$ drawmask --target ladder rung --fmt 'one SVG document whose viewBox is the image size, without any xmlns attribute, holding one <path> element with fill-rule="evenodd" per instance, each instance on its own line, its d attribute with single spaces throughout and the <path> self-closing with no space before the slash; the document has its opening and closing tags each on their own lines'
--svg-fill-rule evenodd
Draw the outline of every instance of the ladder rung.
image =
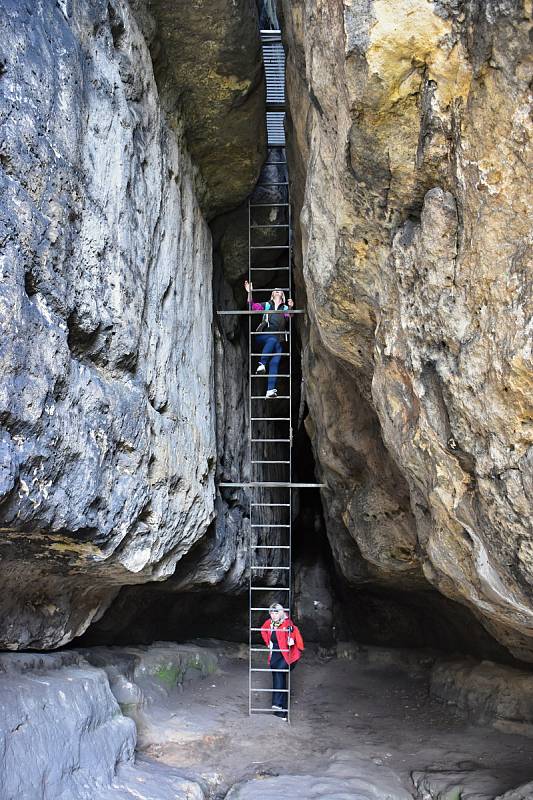
<svg viewBox="0 0 533 800">
<path fill-rule="evenodd" d="M 263 693 L 264 692 L 272 693 L 273 691 L 280 692 L 288 693 L 289 689 L 278 689 L 274 690 L 271 688 L 267 689 L 261 688 L 256 688 L 258 689 L 251 688 L 251 691 L 255 693 L 259 692 Z"/>
<path fill-rule="evenodd" d="M 254 443 L 261 442 L 273 442 L 286 443 L 291 442 L 291 438 L 283 439 L 265 439 L 253 438 L 249 440 Z"/>
<path fill-rule="evenodd" d="M 250 565 L 250 569 L 267 570 L 290 570 L 291 568 L 292 567 L 282 566 L 276 567 L 264 566 L 254 565 Z"/>
<path fill-rule="evenodd" d="M 289 249 L 291 245 L 283 245 L 261 246 L 256 246 L 250 245 L 250 249 L 252 250 L 259 249 Z"/>
<path fill-rule="evenodd" d="M 287 186 L 290 184 L 287 182 L 268 182 L 270 183 L 266 183 L 256 184 L 256 188 L 260 188 L 268 186 Z"/>
<path fill-rule="evenodd" d="M 289 357 L 290 355 L 290 353 L 280 353 L 276 354 L 272 354 L 278 357 L 284 357 L 282 356 Z M 261 356 L 264 354 L 262 353 L 250 353 L 250 356 Z"/>
<path fill-rule="evenodd" d="M 265 395 L 255 396 L 251 395 L 250 399 L 270 400 L 273 399 L 291 399 L 291 395 L 277 395 L 274 397 L 268 397 L 268 399 Z"/>
<path fill-rule="evenodd" d="M 252 591 L 256 590 L 265 591 L 275 592 L 280 591 L 286 591 L 290 592 L 291 591 L 290 587 L 273 587 L 249 586 L 250 590 Z"/>
<path fill-rule="evenodd" d="M 252 528 L 289 528 L 292 526 L 289 524 L 275 524 L 271 523 L 267 524 L 258 524 L 256 523 L 251 525 Z"/>
<path fill-rule="evenodd" d="M 256 204 L 250 204 L 251 209 L 252 208 L 257 207 L 289 207 L 291 203 L 260 203 Z"/>
<path fill-rule="evenodd" d="M 291 227 L 287 224 L 256 224 L 252 223 L 250 226 L 251 229 L 260 228 L 288 228 Z"/>
<path fill-rule="evenodd" d="M 253 546 L 254 551 L 255 550 L 262 549 L 269 549 L 267 550 L 274 549 L 291 549 L 289 545 L 282 546 L 278 545 L 257 545 Z"/>
<path fill-rule="evenodd" d="M 260 627 L 251 627 L 248 629 L 252 632 L 259 632 L 264 631 L 264 628 Z M 270 630 L 269 628 L 268 630 Z"/>
<path fill-rule="evenodd" d="M 252 379 L 257 378 L 267 378 L 271 377 L 282 378 L 289 378 L 292 376 L 289 374 L 280 374 L 270 375 L 265 371 L 264 373 L 256 374 L 250 376 Z"/>
<path fill-rule="evenodd" d="M 217 315 L 246 316 L 265 316 L 282 313 L 278 310 L 266 310 L 263 308 L 257 310 L 247 309 L 249 310 L 229 309 L 216 310 Z M 284 312 L 287 316 L 292 317 L 293 315 L 306 314 L 306 309 L 297 309 L 292 307 Z M 271 289 L 257 289 L 256 292 L 271 292 Z M 289 289 L 280 289 L 280 291 L 289 291 Z"/>
<path fill-rule="evenodd" d="M 252 416 L 251 421 L 289 421 L 292 419 L 289 417 L 266 418 L 264 417 L 253 417 Z"/>
<path fill-rule="evenodd" d="M 289 460 L 273 460 L 255 459 L 257 460 L 252 459 L 251 462 L 253 464 L 289 464 L 292 462 Z"/>
<path fill-rule="evenodd" d="M 250 610 L 253 611 L 270 611 L 270 607 L 251 607 Z M 291 611 L 287 608 L 283 610 L 289 614 L 290 612 Z"/>
<path fill-rule="evenodd" d="M 238 482 L 228 482 L 222 481 L 218 483 L 219 487 L 226 488 L 293 488 L 298 489 L 309 488 L 326 488 L 328 484 L 320 483 L 303 483 L 279 481 L 258 481 Z"/>
<path fill-rule="evenodd" d="M 269 672 L 267 673 L 274 672 L 284 673 L 288 673 L 291 671 L 288 669 L 281 669 L 259 668 L 250 668 L 250 671 L 255 672 Z M 271 691 L 273 690 L 268 690 Z"/>
<path fill-rule="evenodd" d="M 291 503 L 256 503 L 252 502 L 250 506 L 263 507 L 291 507 Z"/>
<path fill-rule="evenodd" d="M 261 292 L 271 293 L 273 289 L 269 288 L 260 288 L 258 289 L 254 289 L 254 293 Z M 269 313 L 273 314 L 275 313 L 280 313 L 272 309 L 270 312 L 266 312 L 259 310 L 252 313 L 256 314 L 260 314 Z M 282 291 L 286 292 L 290 291 L 290 287 L 280 287 L 278 291 Z M 294 309 L 291 309 L 291 315 L 294 311 Z"/>
<path fill-rule="evenodd" d="M 282 270 L 290 270 L 291 268 L 292 267 L 288 266 L 283 265 L 285 266 L 275 267 L 250 267 L 250 271 L 269 271 L 278 272 Z"/>
<path fill-rule="evenodd" d="M 260 712 L 274 714 L 275 710 L 274 709 L 266 708 L 255 708 L 251 707 L 249 710 L 254 713 L 258 713 Z M 272 692 L 274 690 L 268 690 Z"/>
</svg>

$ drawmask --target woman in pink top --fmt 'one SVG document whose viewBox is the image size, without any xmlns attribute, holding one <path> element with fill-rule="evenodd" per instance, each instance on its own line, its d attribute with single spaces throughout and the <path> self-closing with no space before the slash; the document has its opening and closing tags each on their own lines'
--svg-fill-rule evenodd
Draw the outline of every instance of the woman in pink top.
<svg viewBox="0 0 533 800">
<path fill-rule="evenodd" d="M 253 302 L 252 292 L 254 287 L 246 280 L 243 285 L 248 294 L 248 305 L 250 309 L 255 311 L 266 310 L 279 310 L 280 314 L 266 314 L 260 328 L 262 332 L 254 337 L 255 342 L 262 348 L 262 352 L 256 374 L 266 373 L 266 362 L 268 362 L 268 381 L 266 398 L 277 397 L 276 385 L 283 348 L 281 340 L 282 334 L 286 329 L 289 309 L 294 307 L 293 299 L 289 299 L 285 305 L 285 296 L 283 291 L 279 289 L 273 289 L 269 302 L 263 304 Z"/>
</svg>

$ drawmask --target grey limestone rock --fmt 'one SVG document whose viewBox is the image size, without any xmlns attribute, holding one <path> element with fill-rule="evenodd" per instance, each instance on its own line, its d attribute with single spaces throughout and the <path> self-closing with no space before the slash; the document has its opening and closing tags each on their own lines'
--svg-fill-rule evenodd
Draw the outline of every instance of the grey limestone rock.
<svg viewBox="0 0 533 800">
<path fill-rule="evenodd" d="M 134 722 L 123 714 L 111 691 L 105 670 L 91 666 L 76 651 L 68 653 L 37 655 L 0 655 L 0 772 L 2 776 L 0 796 L 3 800 L 116 800 L 134 797 L 145 800 L 203 800 L 204 792 L 199 784 L 182 777 L 178 771 L 148 762 L 135 765 L 136 728 Z"/>
<path fill-rule="evenodd" d="M 172 573 L 178 560 L 204 535 L 214 515 L 215 427 L 213 401 L 212 290 L 211 236 L 196 199 L 195 174 L 178 125 L 171 128 L 163 114 L 146 41 L 127 2 L 21 3 L 5 0 L 2 5 L 2 75 L 0 81 L 0 309 L 1 343 L 0 412 L 1 644 L 8 648 L 56 646 L 81 633 L 104 610 L 122 584 L 161 579 Z"/>
<path fill-rule="evenodd" d="M 322 774 L 293 774 L 262 778 L 244 782 L 233 787 L 227 795 L 227 800 L 262 800 L 266 797 L 276 800 L 283 800 L 288 797 L 298 800 L 321 800 L 326 797 L 330 800 L 411 800 L 412 796 L 403 786 L 398 776 L 387 767 L 381 764 L 376 765 L 371 759 L 362 757 L 356 753 L 347 750 L 337 752 L 330 760 L 329 764 Z"/>
</svg>

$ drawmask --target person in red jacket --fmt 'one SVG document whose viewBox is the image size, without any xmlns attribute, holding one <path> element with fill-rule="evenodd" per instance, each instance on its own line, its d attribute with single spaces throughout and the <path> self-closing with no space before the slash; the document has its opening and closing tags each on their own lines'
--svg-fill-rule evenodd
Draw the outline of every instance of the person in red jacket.
<svg viewBox="0 0 533 800">
<path fill-rule="evenodd" d="M 270 652 L 268 661 L 272 674 L 273 691 L 272 696 L 272 708 L 276 716 L 287 720 L 288 697 L 287 688 L 287 677 L 288 671 L 293 669 L 299 659 L 304 648 L 304 642 L 299 630 L 286 614 L 282 604 L 274 603 L 270 606 L 269 613 L 270 617 L 261 625 L 261 635 Z"/>
</svg>

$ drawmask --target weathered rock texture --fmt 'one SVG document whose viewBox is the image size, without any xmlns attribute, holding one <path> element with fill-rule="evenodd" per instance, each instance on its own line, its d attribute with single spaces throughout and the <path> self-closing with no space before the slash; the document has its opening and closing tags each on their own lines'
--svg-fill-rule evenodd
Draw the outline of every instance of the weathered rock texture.
<svg viewBox="0 0 533 800">
<path fill-rule="evenodd" d="M 531 486 L 531 278 L 529 252 L 531 122 L 529 116 L 531 3 L 502 0 L 451 2 L 416 0 L 295 0 L 284 3 L 290 110 L 290 163 L 300 219 L 300 288 L 306 292 L 310 318 L 304 367 L 310 413 L 308 423 L 322 477 L 329 485 L 324 494 L 330 542 L 343 574 L 353 585 L 368 581 L 414 587 L 427 580 L 447 596 L 471 607 L 489 630 L 518 657 L 533 661 Z"/>
<path fill-rule="evenodd" d="M 257 179 L 266 148 L 266 129 L 264 117 L 265 92 L 257 10 L 254 0 L 214 0 L 176 4 L 175 0 L 152 0 L 150 8 L 158 24 L 158 34 L 152 49 L 158 82 L 169 102 L 165 104 L 169 117 L 174 117 L 178 101 L 179 119 L 183 119 L 190 152 L 203 177 L 202 206 L 209 217 L 234 208 L 242 202 Z"/>
<path fill-rule="evenodd" d="M 214 675 L 217 671 L 217 656 L 214 649 L 192 645 L 178 645 L 174 643 L 157 642 L 149 647 L 106 648 L 100 647 L 78 651 L 93 666 L 103 669 L 107 676 L 110 688 L 124 715 L 134 719 L 137 737 L 137 748 L 144 751 L 148 746 L 171 741 L 183 733 L 183 718 L 176 715 L 176 709 L 180 704 L 183 690 L 194 681 Z"/>
<path fill-rule="evenodd" d="M 0 768 L 2 776 L 1 800 L 122 800 L 129 798 L 142 800 L 202 800 L 205 796 L 203 789 L 197 782 L 183 778 L 177 770 L 147 761 L 135 765 L 134 754 L 137 739 L 135 723 L 123 714 L 112 691 L 105 670 L 92 666 L 73 650 L 69 653 L 40 655 L 0 655 Z M 166 659 L 159 663 L 162 684 L 169 654 Z M 138 685 L 130 683 L 130 692 Z M 120 662 L 121 653 L 115 659 Z"/>
<path fill-rule="evenodd" d="M 485 661 L 480 663 L 455 659 L 438 661 L 433 667 L 431 675 L 430 692 L 433 697 L 449 705 L 454 705 L 468 713 L 469 717 L 478 724 L 492 724 L 505 732 L 533 736 L 533 703 L 532 699 L 533 677 L 529 671 L 522 671 Z"/>
<path fill-rule="evenodd" d="M 165 578 L 208 528 L 214 516 L 215 420 L 213 365 L 211 236 L 196 199 L 197 172 L 187 153 L 178 108 L 191 108 L 185 87 L 167 82 L 159 95 L 147 43 L 155 38 L 154 24 L 140 1 L 27 3 L 3 1 L 0 88 L 0 310 L 0 580 L 2 585 L 0 647 L 55 647 L 78 635 L 105 609 L 121 585 Z M 238 148 L 238 118 L 245 127 L 246 168 L 237 169 L 226 198 L 219 184 L 206 189 L 211 167 L 204 167 L 203 186 L 215 205 L 243 201 L 260 166 L 261 120 L 256 92 L 252 111 L 240 112 L 258 78 L 250 55 L 238 66 L 236 57 L 227 65 L 226 134 Z M 231 5 L 231 26 L 218 31 L 224 41 L 201 55 L 206 71 L 209 52 L 218 78 L 206 74 L 202 89 L 217 92 L 223 54 L 248 50 L 235 21 L 241 12 L 249 29 L 254 4 L 203 3 L 217 14 Z M 194 108 L 194 136 L 199 139 L 203 108 Z M 250 126 L 259 144 L 252 153 L 249 146 Z M 226 152 L 218 153 L 219 163 L 229 169 Z M 194 13 L 187 3 L 173 13 Z M 206 132 L 213 123 L 206 108 Z M 210 158 L 205 141 L 201 161 Z M 210 145 L 224 149 L 220 138 Z M 189 571 L 189 584 L 198 579 Z"/>
</svg>

